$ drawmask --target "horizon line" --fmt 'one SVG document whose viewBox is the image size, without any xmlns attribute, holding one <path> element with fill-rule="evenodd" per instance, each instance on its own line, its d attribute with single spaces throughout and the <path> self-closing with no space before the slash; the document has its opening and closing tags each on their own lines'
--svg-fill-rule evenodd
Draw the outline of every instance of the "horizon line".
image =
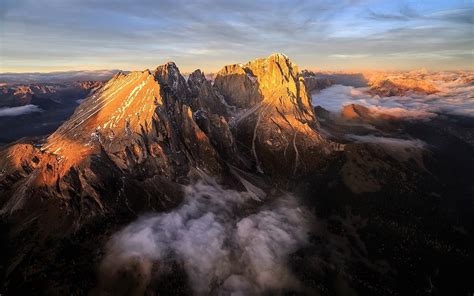
<svg viewBox="0 0 474 296">
<path fill-rule="evenodd" d="M 304 70 L 315 72 L 407 72 L 421 70 L 425 70 L 429 72 L 440 72 L 442 71 L 447 72 L 466 71 L 473 72 L 474 68 L 445 68 L 433 69 L 433 67 L 415 67 L 399 69 L 393 68 L 374 68 L 370 67 L 366 68 L 350 67 L 345 68 L 339 67 L 302 67 L 297 64 L 300 72 Z M 52 70 L 32 70 L 18 71 L 12 70 L 4 71 L 0 71 L 0 75 L 10 75 L 43 74 L 58 74 L 76 72 L 141 72 L 154 69 L 159 66 L 167 63 L 160 64 L 153 68 L 150 67 L 138 69 L 110 68 L 98 68 L 100 69 L 88 68 L 81 69 L 76 68 Z M 226 64 L 218 70 L 206 70 L 202 68 L 196 68 L 193 70 L 183 70 L 177 65 L 178 68 L 182 74 L 186 74 L 191 73 L 197 70 L 200 70 L 205 73 L 210 74 L 214 74 L 218 72 L 227 65 L 234 65 L 232 64 Z"/>
</svg>

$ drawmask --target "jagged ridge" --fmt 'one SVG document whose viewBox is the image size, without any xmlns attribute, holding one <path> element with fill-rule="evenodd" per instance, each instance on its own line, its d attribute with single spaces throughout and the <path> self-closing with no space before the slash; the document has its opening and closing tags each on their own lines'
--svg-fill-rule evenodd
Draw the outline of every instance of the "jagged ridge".
<svg viewBox="0 0 474 296">
<path fill-rule="evenodd" d="M 69 120 L 50 136 L 41 148 L 26 144 L 16 144 L 1 152 L 1 159 L 4 170 L 0 179 L 1 210 L 3 214 L 12 214 L 19 211 L 48 215 L 38 209 L 45 206 L 66 209 L 66 215 L 60 219 L 69 221 L 66 225 L 79 225 L 90 217 L 120 208 L 138 211 L 149 208 L 164 209 L 179 202 L 180 184 L 186 183 L 192 176 L 201 171 L 219 178 L 225 177 L 228 166 L 251 172 L 259 172 L 275 179 L 305 174 L 316 169 L 322 154 L 328 152 L 329 147 L 316 130 L 318 125 L 301 77 L 296 66 L 285 55 L 275 54 L 267 58 L 254 60 L 244 65 L 226 66 L 218 75 L 213 86 L 198 69 L 186 81 L 175 64 L 171 62 L 158 67 L 153 73 L 148 70 L 126 74 L 118 73 L 102 88 L 84 101 Z"/>
</svg>

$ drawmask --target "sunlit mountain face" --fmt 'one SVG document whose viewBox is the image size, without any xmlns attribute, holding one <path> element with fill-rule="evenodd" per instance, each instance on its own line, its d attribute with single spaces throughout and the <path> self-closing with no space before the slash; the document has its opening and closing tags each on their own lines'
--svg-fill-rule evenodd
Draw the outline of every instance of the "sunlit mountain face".
<svg viewBox="0 0 474 296">
<path fill-rule="evenodd" d="M 387 1 L 240 1 L 235 3 L 215 1 L 69 1 L 2 1 L 0 8 L 0 295 L 471 295 L 474 291 L 472 276 L 474 236 L 474 70 L 472 62 L 472 4 L 468 1 L 407 1 L 401 4 Z"/>
</svg>

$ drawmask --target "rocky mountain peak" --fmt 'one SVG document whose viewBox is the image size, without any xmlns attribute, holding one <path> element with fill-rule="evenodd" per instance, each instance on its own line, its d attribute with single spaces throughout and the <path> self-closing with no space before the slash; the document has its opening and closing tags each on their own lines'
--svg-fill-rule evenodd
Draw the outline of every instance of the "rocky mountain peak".
<svg viewBox="0 0 474 296">
<path fill-rule="evenodd" d="M 227 65 L 217 73 L 214 84 L 223 96 L 228 104 L 241 108 L 247 108 L 252 106 L 261 101 L 263 98 L 259 92 L 258 84 L 256 83 L 256 79 L 252 74 L 247 72 L 242 64 L 235 64 L 233 65 Z"/>
<path fill-rule="evenodd" d="M 118 79 L 123 77 L 127 75 L 128 74 L 123 73 L 125 72 L 120 71 L 118 72 L 114 75 L 113 75 L 112 79 Z"/>
<path fill-rule="evenodd" d="M 190 88 L 193 88 L 198 87 L 203 84 L 206 80 L 206 78 L 203 72 L 199 69 L 197 69 L 189 75 L 188 80 L 188 84 Z"/>
<path fill-rule="evenodd" d="M 268 57 L 274 58 L 287 59 L 289 59 L 287 55 L 283 53 L 279 53 L 277 52 L 272 54 Z"/>
<path fill-rule="evenodd" d="M 250 107 L 264 100 L 266 104 L 274 105 L 282 112 L 286 113 L 291 112 L 297 114 L 304 121 L 315 121 L 314 115 L 310 102 L 310 98 L 306 91 L 304 84 L 304 78 L 299 75 L 298 68 L 288 57 L 282 54 L 273 54 L 266 58 L 262 58 L 250 61 L 246 64 L 238 64 L 225 66 L 216 76 L 215 85 L 221 92 L 229 104 L 245 108 Z"/>
<path fill-rule="evenodd" d="M 253 75 L 260 78 L 266 80 L 260 83 L 265 82 L 264 85 L 266 87 L 279 86 L 282 84 L 294 82 L 297 80 L 298 72 L 298 67 L 286 56 L 282 54 L 278 53 L 277 54 L 273 54 L 266 58 L 257 59 L 250 62 L 244 66 L 248 71 L 250 70 Z M 293 84 L 290 86 L 293 87 Z"/>
<path fill-rule="evenodd" d="M 237 139 L 250 148 L 250 152 L 254 157 L 257 169 L 261 172 L 276 172 L 285 166 L 296 174 L 302 167 L 301 162 L 316 162 L 314 155 L 318 154 L 324 147 L 323 141 L 316 129 L 319 126 L 310 103 L 310 98 L 306 91 L 303 77 L 299 75 L 298 68 L 289 58 L 282 54 L 274 54 L 266 58 L 257 59 L 244 64 L 227 65 L 217 74 L 214 85 L 223 96 L 227 103 L 242 109 L 235 117 L 232 122 L 237 132 Z M 289 148 L 294 151 L 289 155 Z M 240 130 L 250 132 L 246 134 Z M 301 150 L 297 147 L 305 147 Z"/>
<path fill-rule="evenodd" d="M 297 114 L 304 121 L 315 121 L 312 107 L 310 103 L 310 98 L 306 91 L 303 81 L 305 80 L 298 74 L 298 68 L 289 58 L 282 54 L 274 54 L 266 58 L 254 60 L 244 65 L 247 73 L 255 78 L 258 84 L 260 92 L 265 99 L 267 104 L 278 105 L 279 112 L 291 112 Z"/>
<path fill-rule="evenodd" d="M 317 124 L 312 107 L 310 103 L 310 97 L 306 91 L 304 83 L 304 78 L 299 74 L 297 66 L 286 56 L 282 54 L 273 54 L 266 58 L 262 58 L 251 61 L 246 64 L 238 64 L 225 66 L 216 76 L 215 85 L 224 96 L 225 100 L 231 105 L 241 108 L 249 108 L 261 103 L 281 114 L 291 114 L 296 117 L 300 122 Z"/>
<path fill-rule="evenodd" d="M 210 81 L 207 80 L 204 74 L 201 70 L 198 69 L 189 75 L 187 82 L 190 95 L 188 102 L 194 111 L 202 111 L 207 110 L 216 115 L 222 115 L 227 116 L 227 107 L 225 105 L 221 96 L 217 91 L 212 85 Z"/>
<path fill-rule="evenodd" d="M 154 72 L 154 78 L 162 84 L 167 86 L 174 91 L 178 98 L 184 99 L 187 96 L 188 92 L 186 81 L 180 72 L 178 68 L 174 62 L 169 62 L 165 64 L 158 66 Z"/>
<path fill-rule="evenodd" d="M 78 107 L 73 115 L 51 135 L 43 149 L 60 157 L 67 163 L 72 165 L 91 154 L 95 153 L 100 146 L 105 146 L 111 151 L 134 142 L 138 136 L 151 129 L 152 122 L 156 106 L 163 103 L 160 92 L 161 87 L 149 71 L 137 72 L 126 74 L 117 75 L 98 91 L 89 97 Z"/>
</svg>

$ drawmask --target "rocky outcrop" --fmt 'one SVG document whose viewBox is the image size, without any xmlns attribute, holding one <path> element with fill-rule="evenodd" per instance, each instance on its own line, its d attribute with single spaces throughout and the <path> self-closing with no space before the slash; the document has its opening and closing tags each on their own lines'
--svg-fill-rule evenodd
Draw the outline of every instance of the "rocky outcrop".
<svg viewBox="0 0 474 296">
<path fill-rule="evenodd" d="M 259 88 L 254 75 L 247 69 L 241 65 L 228 65 L 218 72 L 215 79 L 214 84 L 219 90 L 224 97 L 228 104 L 241 108 L 248 108 L 258 103 L 264 99 L 259 92 Z"/>
<path fill-rule="evenodd" d="M 228 124 L 230 106 L 226 104 L 221 94 L 212 86 L 211 82 L 206 79 L 204 73 L 199 70 L 195 70 L 189 77 L 187 82 L 191 95 L 188 101 L 193 111 L 193 118 L 199 126 L 208 136 L 214 146 L 221 155 L 223 159 L 231 163 L 238 164 L 239 160 L 237 148 L 233 135 Z"/>
<path fill-rule="evenodd" d="M 329 87 L 335 83 L 331 80 L 327 78 L 306 77 L 305 78 L 305 85 L 308 92 L 309 93 L 310 93 L 324 89 Z"/>
<path fill-rule="evenodd" d="M 343 119 L 355 122 L 363 122 L 386 121 L 395 120 L 396 117 L 378 111 L 374 111 L 369 108 L 362 105 L 355 104 L 344 105 L 341 111 L 341 115 L 342 119 Z"/>
<path fill-rule="evenodd" d="M 75 82 L 59 84 L 46 83 L 42 84 L 41 83 L 25 85 L 6 85 L 0 87 L 0 107 L 13 107 L 22 106 L 30 104 L 36 104 L 40 106 L 55 103 L 66 104 L 70 102 L 65 101 L 65 98 L 71 98 L 72 103 L 75 103 L 75 100 L 83 99 L 93 92 L 96 91 L 105 84 L 100 81 L 82 81 L 80 82 Z"/>
<path fill-rule="evenodd" d="M 305 87 L 303 78 L 299 75 L 297 66 L 292 63 L 287 57 L 281 54 L 274 54 L 269 57 L 252 61 L 244 65 L 233 65 L 224 67 L 216 78 L 215 86 L 223 95 L 228 104 L 245 108 L 234 114 L 231 124 L 235 131 L 235 136 L 241 147 L 253 159 L 256 170 L 260 172 L 275 176 L 285 174 L 296 175 L 306 173 L 314 168 L 326 148 L 326 144 L 317 131 L 318 124 Z"/>
<path fill-rule="evenodd" d="M 174 62 L 169 62 L 163 65 L 158 66 L 154 72 L 154 76 L 159 83 L 163 85 L 167 85 L 174 93 L 180 100 L 184 101 L 188 97 L 189 93 L 187 86 L 186 80 L 184 78 L 181 74 L 178 68 Z"/>
<path fill-rule="evenodd" d="M 370 87 L 369 93 L 373 95 L 377 95 L 385 97 L 396 96 L 404 96 L 411 92 L 426 94 L 433 94 L 439 91 L 432 83 L 423 79 L 419 79 L 412 77 L 396 77 L 374 76 L 369 83 Z"/>
<path fill-rule="evenodd" d="M 308 93 L 310 93 L 324 89 L 331 86 L 331 85 L 335 84 L 333 80 L 329 78 L 325 77 L 319 77 L 314 73 L 310 71 L 306 70 L 303 70 L 301 74 L 304 79 L 306 89 Z"/>
<path fill-rule="evenodd" d="M 105 83 L 104 81 L 93 81 L 89 80 L 85 81 L 77 81 L 72 84 L 84 90 L 91 92 L 95 91 L 101 88 Z"/>
<path fill-rule="evenodd" d="M 228 116 L 228 110 L 229 106 L 225 102 L 222 95 L 212 86 L 211 82 L 207 80 L 203 72 L 196 70 L 188 77 L 188 87 L 190 91 L 190 95 L 189 104 L 195 111 L 204 109 L 208 110 L 214 114 L 226 117 Z"/>
</svg>

